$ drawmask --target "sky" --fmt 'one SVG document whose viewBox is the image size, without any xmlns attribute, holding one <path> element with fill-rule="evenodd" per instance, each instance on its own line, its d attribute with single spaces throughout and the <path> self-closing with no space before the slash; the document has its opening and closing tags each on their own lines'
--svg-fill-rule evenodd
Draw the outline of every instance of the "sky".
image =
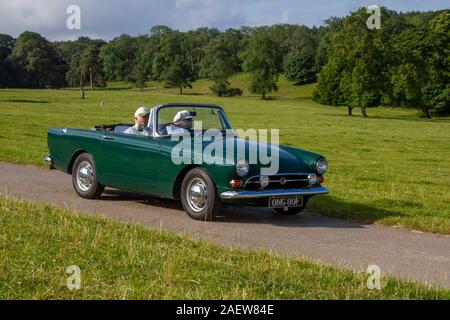
<svg viewBox="0 0 450 320">
<path fill-rule="evenodd" d="M 446 9 L 450 9 L 450 0 L 327 0 L 206 0 L 54 0 L 0 0 L 0 33 L 5 33 L 16 37 L 24 31 L 36 31 L 51 40 L 69 40 L 84 36 L 109 40 L 124 33 L 132 35 L 147 34 L 152 26 L 160 24 L 166 25 L 172 28 L 184 31 L 202 27 L 214 27 L 224 30 L 230 27 L 270 25 L 278 23 L 303 24 L 309 26 L 320 26 L 324 20 L 332 16 L 344 16 L 350 12 L 362 7 L 373 5 L 385 6 L 390 9 L 398 11 L 422 11 Z M 81 30 L 68 30 L 66 22 L 70 15 L 66 11 L 70 5 L 77 5 L 81 12 Z"/>
</svg>

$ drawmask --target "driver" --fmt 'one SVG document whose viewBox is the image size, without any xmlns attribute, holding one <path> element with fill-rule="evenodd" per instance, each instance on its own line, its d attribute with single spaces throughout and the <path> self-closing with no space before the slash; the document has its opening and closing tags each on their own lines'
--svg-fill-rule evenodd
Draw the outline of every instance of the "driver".
<svg viewBox="0 0 450 320">
<path fill-rule="evenodd" d="M 150 112 L 147 108 L 143 107 L 140 107 L 136 110 L 135 115 L 135 125 L 131 127 L 124 131 L 124 135 L 125 134 L 146 135 L 147 133 L 145 129 L 149 121 L 149 116 Z"/>
<path fill-rule="evenodd" d="M 191 130 L 193 125 L 193 119 L 194 117 L 191 112 L 190 112 L 186 110 L 182 110 L 184 111 L 179 111 L 175 116 L 173 120 L 173 122 L 177 128 L 181 128 L 187 130 Z"/>
</svg>

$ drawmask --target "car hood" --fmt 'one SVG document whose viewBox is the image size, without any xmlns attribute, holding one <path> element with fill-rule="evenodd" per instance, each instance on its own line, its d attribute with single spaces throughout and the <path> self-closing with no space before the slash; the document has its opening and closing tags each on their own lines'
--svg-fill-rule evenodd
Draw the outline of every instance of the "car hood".
<svg viewBox="0 0 450 320">
<path fill-rule="evenodd" d="M 281 174 L 286 173 L 313 173 L 315 170 L 315 164 L 322 156 L 318 154 L 292 147 L 281 145 L 275 145 L 245 140 L 238 137 L 225 137 L 222 139 L 223 147 L 223 157 L 227 157 L 225 150 L 232 147 L 234 151 L 233 163 L 235 164 L 241 160 L 246 160 L 250 165 L 250 175 L 257 175 L 261 174 L 261 168 L 277 167 L 274 162 L 278 153 L 278 169 L 277 173 Z M 206 149 L 211 142 L 204 142 L 204 150 Z M 250 152 L 255 156 L 255 149 L 257 157 L 253 156 L 249 156 Z M 261 153 L 266 158 L 262 158 L 258 155 Z"/>
</svg>

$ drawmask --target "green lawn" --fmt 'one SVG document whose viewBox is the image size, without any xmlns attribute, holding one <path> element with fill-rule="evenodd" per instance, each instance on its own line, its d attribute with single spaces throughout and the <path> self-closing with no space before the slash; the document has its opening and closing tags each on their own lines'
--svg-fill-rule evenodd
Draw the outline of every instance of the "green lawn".
<svg viewBox="0 0 450 320">
<path fill-rule="evenodd" d="M 16 89 L 0 90 L 0 160 L 44 167 L 42 159 L 46 152 L 46 132 L 48 127 L 77 127 L 88 128 L 100 123 L 131 122 L 136 106 L 143 104 L 149 106 L 160 103 L 181 102 L 216 103 L 224 106 L 235 128 L 280 128 L 282 143 L 321 153 L 330 160 L 330 171 L 326 176 L 326 184 L 331 190 L 331 195 L 314 198 L 309 207 L 321 214 L 362 220 L 450 235 L 450 118 L 420 119 L 415 110 L 382 108 L 368 109 L 369 119 L 363 119 L 358 116 L 347 117 L 345 108 L 325 106 L 314 103 L 311 99 L 313 86 L 294 87 L 281 77 L 278 98 L 268 101 L 263 101 L 253 96 L 230 98 L 218 98 L 208 94 L 209 82 L 202 80 L 197 82 L 187 95 L 182 96 L 171 93 L 178 90 L 164 89 L 161 83 L 154 83 L 143 92 L 126 89 L 130 84 L 118 83 L 108 90 L 86 91 L 86 100 L 80 100 L 78 90 L 22 90 Z M 245 73 L 232 78 L 232 86 L 244 86 L 247 80 Z M 105 108 L 100 106 L 101 101 L 105 102 Z"/>
<path fill-rule="evenodd" d="M 56 207 L 15 200 L 0 195 L 0 299 L 450 299 L 450 291 L 430 288 L 408 282 L 386 278 L 381 279 L 382 290 L 367 290 L 366 285 L 368 275 L 339 270 L 301 260 L 278 257 L 262 252 L 227 249 L 159 230 L 154 230 L 131 224 L 124 224 L 100 218 L 86 217 Z M 80 266 L 81 273 L 81 289 L 72 291 L 67 288 L 66 268 L 72 265 Z"/>
</svg>

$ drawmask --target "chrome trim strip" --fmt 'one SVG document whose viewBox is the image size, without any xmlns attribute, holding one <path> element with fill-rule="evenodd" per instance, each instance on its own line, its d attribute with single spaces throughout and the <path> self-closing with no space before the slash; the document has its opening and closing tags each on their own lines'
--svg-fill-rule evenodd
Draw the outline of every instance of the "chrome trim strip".
<svg viewBox="0 0 450 320">
<path fill-rule="evenodd" d="M 288 182 L 307 182 L 310 180 L 306 179 L 287 179 L 283 180 L 287 183 Z M 281 181 L 281 179 L 277 180 L 270 180 L 269 184 L 270 183 L 280 183 Z M 248 181 L 247 184 L 259 184 L 259 181 Z"/>
<path fill-rule="evenodd" d="M 307 176 L 312 173 L 279 173 L 281 174 L 268 175 L 269 177 L 286 176 L 302 176 L 306 175 Z M 250 183 L 259 183 L 259 178 L 263 175 L 254 175 L 256 176 L 252 176 L 247 179 L 244 184 L 244 188 Z M 308 181 L 308 179 L 301 179 L 297 181 Z M 258 181 L 249 181 L 254 179 L 256 179 L 254 178 L 258 178 Z M 274 181 L 270 181 L 270 183 L 276 182 L 280 182 L 279 181 L 275 180 Z"/>
<path fill-rule="evenodd" d="M 245 190 L 241 191 L 231 191 L 223 192 L 220 196 L 220 198 L 225 199 L 240 199 L 259 198 L 275 196 L 284 196 L 307 195 L 313 195 L 328 194 L 330 190 L 325 187 L 312 187 L 314 188 L 296 189 L 276 189 L 272 190 L 250 191 Z"/>
</svg>

